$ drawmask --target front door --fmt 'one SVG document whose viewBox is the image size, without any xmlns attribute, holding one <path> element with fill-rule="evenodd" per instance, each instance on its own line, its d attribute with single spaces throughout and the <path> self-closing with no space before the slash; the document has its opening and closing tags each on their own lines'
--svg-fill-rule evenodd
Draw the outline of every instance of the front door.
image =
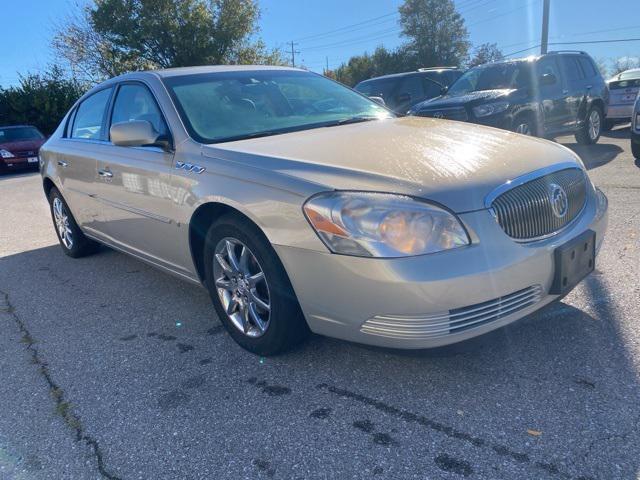
<svg viewBox="0 0 640 480">
<path fill-rule="evenodd" d="M 571 116 L 567 100 L 568 92 L 567 88 L 564 83 L 563 76 L 556 61 L 556 56 L 548 56 L 541 59 L 537 65 L 537 81 L 535 86 L 534 93 L 541 107 L 541 112 L 544 125 L 544 134 L 550 134 L 561 131 L 567 127 L 563 126 L 571 120 Z M 544 84 L 541 78 L 545 75 L 552 75 L 556 78 L 555 83 L 549 84 Z"/>
<path fill-rule="evenodd" d="M 105 227 L 103 232 L 109 241 L 120 248 L 173 270 L 188 272 L 187 266 L 180 264 L 177 246 L 179 242 L 179 226 L 175 220 L 177 208 L 172 196 L 172 185 L 174 154 L 155 146 L 126 147 L 109 144 L 108 148 L 102 151 L 97 161 L 96 195 L 103 207 L 101 215 Z M 170 132 L 156 101 L 151 92 L 143 83 L 128 82 L 120 85 L 115 94 L 109 126 L 116 123 L 138 120 L 149 121 L 159 134 L 170 136 Z"/>
</svg>

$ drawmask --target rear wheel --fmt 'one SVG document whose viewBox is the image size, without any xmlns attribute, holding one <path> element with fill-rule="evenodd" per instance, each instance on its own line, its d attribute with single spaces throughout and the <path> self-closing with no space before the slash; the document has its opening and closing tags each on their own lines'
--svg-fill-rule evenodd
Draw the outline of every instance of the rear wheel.
<svg viewBox="0 0 640 480">
<path fill-rule="evenodd" d="M 601 109 L 597 106 L 592 106 L 587 115 L 586 121 L 579 131 L 576 133 L 575 137 L 578 143 L 585 145 L 589 145 L 597 143 L 602 132 L 603 117 Z"/>
<path fill-rule="evenodd" d="M 283 352 L 302 342 L 309 332 L 296 297 L 287 275 L 274 250 L 255 225 L 245 219 L 235 215 L 224 215 L 211 226 L 206 237 L 204 255 L 206 279 L 206 285 L 219 318 L 233 339 L 246 350 L 259 355 L 271 355 Z"/>
<path fill-rule="evenodd" d="M 99 248 L 99 244 L 85 236 L 77 224 L 69 209 L 67 204 L 57 188 L 53 187 L 49 194 L 49 200 L 51 213 L 57 236 L 64 253 L 73 258 L 77 258 L 89 255 L 96 252 Z"/>
</svg>

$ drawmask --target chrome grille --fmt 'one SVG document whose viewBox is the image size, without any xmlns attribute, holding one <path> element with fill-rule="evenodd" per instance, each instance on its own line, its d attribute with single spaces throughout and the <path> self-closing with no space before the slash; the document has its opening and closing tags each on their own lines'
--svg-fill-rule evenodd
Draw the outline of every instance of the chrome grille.
<svg viewBox="0 0 640 480">
<path fill-rule="evenodd" d="M 400 316 L 376 316 L 366 321 L 360 328 L 363 333 L 393 338 L 410 339 L 426 339 L 439 337 L 457 333 L 487 324 L 517 312 L 537 303 L 541 300 L 543 291 L 541 285 L 535 285 L 492 300 L 440 313 L 416 317 Z"/>
<path fill-rule="evenodd" d="M 551 235 L 559 231 L 573 221 L 580 213 L 584 206 L 586 198 L 586 175 L 580 168 L 567 168 L 537 178 L 517 186 L 501 194 L 490 204 L 499 224 L 508 236 L 518 240 L 529 241 Z M 552 204 L 552 192 L 556 187 L 560 187 L 566 194 L 567 205 L 565 214 L 559 217 Z"/>
<path fill-rule="evenodd" d="M 465 107 L 449 107 L 447 108 L 426 110 L 422 110 L 417 113 L 417 115 L 425 117 L 440 118 L 452 120 L 463 121 L 468 121 L 468 116 Z"/>
</svg>

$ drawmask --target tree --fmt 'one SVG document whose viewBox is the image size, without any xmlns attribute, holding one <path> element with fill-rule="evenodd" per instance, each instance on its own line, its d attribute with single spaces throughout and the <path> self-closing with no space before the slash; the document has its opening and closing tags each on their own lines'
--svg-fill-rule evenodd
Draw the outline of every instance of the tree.
<svg viewBox="0 0 640 480">
<path fill-rule="evenodd" d="M 502 52 L 498 47 L 496 43 L 484 43 L 475 49 L 473 58 L 472 58 L 467 66 L 472 67 L 489 63 L 503 60 L 504 56 Z"/>
<path fill-rule="evenodd" d="M 613 60 L 612 65 L 611 75 L 615 76 L 624 71 L 631 69 L 640 67 L 640 57 L 636 57 L 624 56 L 625 57 L 620 57 Z"/>
<path fill-rule="evenodd" d="M 131 70 L 232 63 L 284 63 L 277 51 L 268 51 L 262 42 L 254 38 L 258 32 L 257 23 L 260 13 L 256 0 L 94 0 L 78 16 L 71 18 L 60 28 L 54 39 L 53 46 L 57 53 L 70 64 L 72 70 L 93 81 L 112 76 Z"/>
<path fill-rule="evenodd" d="M 404 47 L 409 55 L 413 57 L 413 63 L 420 67 L 449 66 L 457 66 L 466 63 L 469 49 L 468 32 L 464 24 L 464 19 L 456 10 L 453 0 L 406 0 L 399 8 L 402 31 L 402 35 L 408 38 L 408 42 Z"/>
<path fill-rule="evenodd" d="M 52 133 L 73 104 L 86 90 L 87 86 L 73 79 L 64 78 L 64 70 L 57 66 L 53 66 L 45 74 L 29 74 L 21 76 L 17 86 L 6 89 L 0 89 L 0 124 L 8 125 L 13 124 L 27 124 L 34 125 L 46 134 Z"/>
<path fill-rule="evenodd" d="M 335 77 L 340 82 L 350 86 L 353 86 L 361 81 L 372 77 L 401 72 L 412 68 L 405 53 L 402 49 L 391 51 L 380 45 L 371 55 L 366 52 L 362 55 L 352 57 L 346 64 L 343 64 L 334 71 Z"/>
</svg>

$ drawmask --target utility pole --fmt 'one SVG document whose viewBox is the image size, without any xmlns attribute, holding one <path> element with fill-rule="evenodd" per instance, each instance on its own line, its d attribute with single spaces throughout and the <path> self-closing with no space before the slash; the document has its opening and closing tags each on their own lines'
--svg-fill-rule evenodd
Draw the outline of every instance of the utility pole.
<svg viewBox="0 0 640 480">
<path fill-rule="evenodd" d="M 541 44 L 541 54 L 546 54 L 548 50 L 548 44 L 549 24 L 549 20 L 550 0 L 544 0 L 543 7 L 542 33 Z"/>
<path fill-rule="evenodd" d="M 329 71 L 329 65 L 328 56 L 326 56 L 326 65 L 325 76 Z"/>
<path fill-rule="evenodd" d="M 295 55 L 296 53 L 300 53 L 300 51 L 295 50 L 295 46 L 299 44 L 298 43 L 294 43 L 293 41 L 290 42 L 291 50 L 291 61 L 292 67 L 295 67 Z"/>
</svg>

